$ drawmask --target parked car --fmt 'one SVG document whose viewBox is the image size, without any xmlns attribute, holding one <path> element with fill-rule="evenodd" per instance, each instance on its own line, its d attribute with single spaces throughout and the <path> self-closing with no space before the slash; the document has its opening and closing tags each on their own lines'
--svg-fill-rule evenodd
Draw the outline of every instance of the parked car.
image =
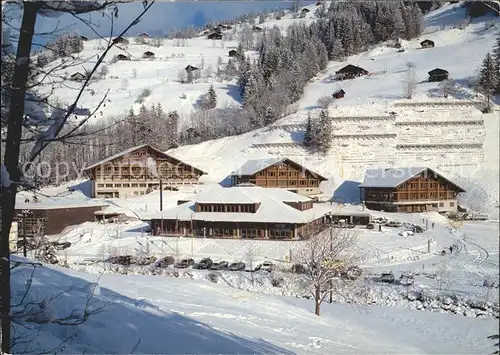
<svg viewBox="0 0 500 355">
<path fill-rule="evenodd" d="M 271 272 L 273 270 L 274 266 L 271 262 L 267 261 L 266 261 L 261 265 L 260 269 L 266 271 Z"/>
<path fill-rule="evenodd" d="M 191 258 L 188 259 L 183 259 L 175 264 L 174 265 L 175 268 L 187 268 L 195 264 L 194 260 Z"/>
<path fill-rule="evenodd" d="M 50 243 L 57 249 L 55 250 L 64 250 L 70 247 L 71 245 L 71 243 L 69 242 L 54 242 Z"/>
<path fill-rule="evenodd" d="M 423 233 L 424 231 L 422 227 L 417 225 L 416 224 L 413 228 L 413 232 L 416 233 Z"/>
<path fill-rule="evenodd" d="M 355 280 L 359 278 L 362 274 L 362 269 L 357 266 L 352 266 L 347 270 L 343 272 L 342 273 L 342 277 L 351 280 Z"/>
<path fill-rule="evenodd" d="M 261 269 L 262 264 L 257 264 L 255 265 L 251 265 L 253 266 L 248 265 L 246 266 L 244 271 L 247 272 L 253 272 L 257 271 Z"/>
<path fill-rule="evenodd" d="M 400 222 L 392 221 L 388 221 L 390 222 L 386 223 L 386 226 L 391 227 L 400 227 L 401 225 L 401 223 Z"/>
<path fill-rule="evenodd" d="M 214 263 L 210 266 L 210 270 L 223 270 L 227 269 L 229 265 L 228 262 L 224 261 L 220 261 L 222 262 Z"/>
<path fill-rule="evenodd" d="M 164 268 L 168 267 L 169 265 L 173 265 L 175 262 L 175 258 L 172 256 L 167 256 L 160 259 L 159 259 L 155 262 L 155 266 L 157 267 Z"/>
<path fill-rule="evenodd" d="M 366 227 L 368 229 L 374 229 L 375 227 L 376 226 L 372 223 L 368 223 Z"/>
<path fill-rule="evenodd" d="M 380 282 L 389 283 L 394 283 L 395 279 L 394 275 L 392 272 L 388 272 L 386 273 L 382 273 L 379 279 Z"/>
<path fill-rule="evenodd" d="M 245 269 L 245 263 L 241 262 L 234 262 L 229 265 L 228 268 L 231 271 L 241 271 Z"/>
<path fill-rule="evenodd" d="M 414 234 L 414 232 L 413 231 L 405 230 L 407 231 L 403 231 L 398 234 L 401 236 L 407 237 L 409 236 L 413 236 Z"/>
<path fill-rule="evenodd" d="M 200 260 L 201 261 L 193 265 L 193 268 L 196 269 L 206 269 L 210 268 L 213 263 L 213 261 L 209 258 L 204 258 Z"/>
<path fill-rule="evenodd" d="M 351 223 L 350 222 L 347 226 L 347 228 L 355 228 L 355 224 Z"/>
</svg>

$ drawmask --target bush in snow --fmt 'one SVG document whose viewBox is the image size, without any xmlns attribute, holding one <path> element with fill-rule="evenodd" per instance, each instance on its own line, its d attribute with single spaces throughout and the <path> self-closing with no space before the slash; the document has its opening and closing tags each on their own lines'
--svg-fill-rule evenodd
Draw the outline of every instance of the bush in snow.
<svg viewBox="0 0 500 355">
<path fill-rule="evenodd" d="M 218 273 L 214 272 L 209 272 L 211 273 L 208 273 L 206 277 L 207 277 L 208 280 L 214 283 L 218 283 L 220 276 Z"/>
<path fill-rule="evenodd" d="M 142 104 L 145 100 L 145 99 L 151 95 L 151 90 L 149 89 L 144 89 L 139 95 L 135 101 L 137 103 L 138 103 Z"/>
</svg>

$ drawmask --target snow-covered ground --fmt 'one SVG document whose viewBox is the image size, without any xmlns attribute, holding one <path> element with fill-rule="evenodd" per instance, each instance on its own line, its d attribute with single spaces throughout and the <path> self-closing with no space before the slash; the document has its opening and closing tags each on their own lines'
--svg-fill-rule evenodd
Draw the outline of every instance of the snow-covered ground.
<svg viewBox="0 0 500 355">
<path fill-rule="evenodd" d="M 261 295 L 217 284 L 199 281 L 150 276 L 93 275 L 50 266 L 36 267 L 31 284 L 26 281 L 31 278 L 32 266 L 20 266 L 13 270 L 13 288 L 14 304 L 20 301 L 28 288 L 28 295 L 15 310 L 22 311 L 24 303 L 50 298 L 41 311 L 33 305 L 31 316 L 14 313 L 16 334 L 28 344 L 28 352 L 50 350 L 56 348 L 66 353 L 219 353 L 314 354 L 337 353 L 434 353 L 479 354 L 493 351 L 493 342 L 486 338 L 498 332 L 498 321 L 489 319 L 473 319 L 453 315 L 423 312 L 376 306 L 365 307 L 336 304 L 323 304 L 321 318 L 312 314 L 313 301 L 276 296 Z M 59 325 L 73 311 L 72 321 L 80 320 L 85 309 L 90 316 L 85 322 L 77 326 Z M 24 342 L 13 350 L 19 351 L 26 346 Z M 37 327 L 35 333 L 30 327 Z"/>
</svg>

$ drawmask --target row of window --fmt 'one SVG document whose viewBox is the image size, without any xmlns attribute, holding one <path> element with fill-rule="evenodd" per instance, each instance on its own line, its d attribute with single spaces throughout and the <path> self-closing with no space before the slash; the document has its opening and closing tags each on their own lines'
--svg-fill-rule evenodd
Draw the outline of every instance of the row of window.
<svg viewBox="0 0 500 355">
<path fill-rule="evenodd" d="M 235 213 L 237 212 L 256 213 L 256 206 L 253 204 L 243 204 L 239 205 L 225 204 L 203 204 L 197 203 L 197 211 L 202 212 L 231 212 Z"/>
<path fill-rule="evenodd" d="M 132 166 L 114 167 L 109 165 L 104 167 L 103 171 L 108 173 L 113 172 L 130 172 L 130 171 L 134 172 L 149 171 L 150 168 L 138 166 Z M 186 166 L 182 167 L 171 166 L 165 167 L 167 166 L 161 166 L 156 169 L 161 172 L 188 172 L 192 171 L 192 168 Z M 96 171 L 101 173 L 101 168 L 97 166 Z"/>
<path fill-rule="evenodd" d="M 292 177 L 297 177 L 302 176 L 300 177 L 305 177 L 305 173 L 304 172 L 292 171 L 277 171 L 279 172 L 273 171 L 262 171 L 258 173 L 257 172 L 257 176 L 262 177 L 273 177 L 278 176 L 287 177 L 285 176 Z"/>
<path fill-rule="evenodd" d="M 109 188 L 114 188 L 112 187 L 119 188 L 128 188 L 133 187 L 131 188 L 144 187 L 148 187 L 148 185 L 145 183 L 114 183 L 116 184 L 108 183 L 105 184 L 99 183 L 98 182 L 97 187 L 102 188 L 104 187 Z M 150 184 L 149 185 L 149 187 L 157 186 L 158 185 Z"/>
<path fill-rule="evenodd" d="M 319 181 L 317 180 L 299 180 L 301 181 L 293 180 L 269 180 L 267 181 L 259 181 L 258 185 L 261 186 L 265 186 L 272 187 L 276 186 L 285 187 L 305 187 L 310 186 L 315 187 L 319 186 Z M 249 182 L 253 184 L 257 184 L 257 180 L 252 179 L 247 182 Z M 239 183 L 246 182 L 246 180 L 241 180 L 237 182 Z"/>
<path fill-rule="evenodd" d="M 399 186 L 403 189 L 407 189 L 408 187 L 411 189 L 418 189 L 420 186 L 420 189 L 427 189 L 427 188 L 431 189 L 435 189 L 437 188 L 441 189 L 445 189 L 448 187 L 444 184 L 443 184 L 435 182 L 421 182 L 419 183 L 416 182 L 412 183 L 406 183 Z"/>
</svg>

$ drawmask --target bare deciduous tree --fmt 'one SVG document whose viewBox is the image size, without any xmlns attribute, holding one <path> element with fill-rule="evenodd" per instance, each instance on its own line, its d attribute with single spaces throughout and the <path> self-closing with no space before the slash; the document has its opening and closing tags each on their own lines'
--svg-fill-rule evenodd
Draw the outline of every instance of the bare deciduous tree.
<svg viewBox="0 0 500 355">
<path fill-rule="evenodd" d="M 353 253 L 353 249 L 356 243 L 357 238 L 357 234 L 350 230 L 339 228 L 331 228 L 316 235 L 303 242 L 298 251 L 296 261 L 298 263 L 304 265 L 307 271 L 304 276 L 306 289 L 311 293 L 315 301 L 315 314 L 320 316 L 320 305 L 329 293 L 340 289 L 339 283 L 342 282 L 339 278 L 339 274 L 349 269 L 356 264 L 357 258 Z"/>
<path fill-rule="evenodd" d="M 317 104 L 322 108 L 324 109 L 328 109 L 329 106 L 332 102 L 333 104 L 334 98 L 331 96 L 322 96 L 317 100 Z"/>
<path fill-rule="evenodd" d="M 440 94 L 445 98 L 446 98 L 450 95 L 454 94 L 456 90 L 456 86 L 454 81 L 452 80 L 454 79 L 446 79 L 439 83 L 438 87 L 439 89 Z"/>
<path fill-rule="evenodd" d="M 7 104 L 2 109 L 2 131 L 6 128 L 6 134 L 2 137 L 5 144 L 2 172 L 2 182 L 1 191 L 3 208 L 2 228 L 0 232 L 2 236 L 1 258 L 2 276 L 1 294 L 2 302 L 2 352 L 10 353 L 11 310 L 10 281 L 9 233 L 14 215 L 15 202 L 18 188 L 30 188 L 33 184 L 27 181 L 25 172 L 31 168 L 47 146 L 56 141 L 62 141 L 72 136 L 81 129 L 92 115 L 87 116 L 65 132 L 63 128 L 67 126 L 68 120 L 74 113 L 78 106 L 79 101 L 90 81 L 108 53 L 116 44 L 114 40 L 108 39 L 108 44 L 101 54 L 87 77 L 75 94 L 75 100 L 64 110 L 57 110 L 50 120 L 42 122 L 31 119 L 27 113 L 26 97 L 29 90 L 42 85 L 47 76 L 39 77 L 33 65 L 32 51 L 36 20 L 40 16 L 59 16 L 65 13 L 71 15 L 92 28 L 93 24 L 79 15 L 112 8 L 108 15 L 112 21 L 119 14 L 116 4 L 123 1 L 41 1 L 17 2 L 21 10 L 21 24 L 17 40 L 17 52 L 13 61 L 9 85 L 5 86 L 2 81 L 2 100 L 8 96 Z M 144 9 L 118 36 L 123 36 L 131 27 L 137 24 L 142 17 L 155 2 L 143 1 Z M 26 158 L 21 161 L 21 147 L 26 141 L 32 143 Z M 23 129 L 30 128 L 33 135 L 25 139 Z M 48 96 L 34 100 L 39 104 L 47 102 Z M 104 95 L 103 99 L 94 112 L 98 111 L 108 95 Z M 48 82 L 52 81 L 49 75 Z"/>
</svg>

